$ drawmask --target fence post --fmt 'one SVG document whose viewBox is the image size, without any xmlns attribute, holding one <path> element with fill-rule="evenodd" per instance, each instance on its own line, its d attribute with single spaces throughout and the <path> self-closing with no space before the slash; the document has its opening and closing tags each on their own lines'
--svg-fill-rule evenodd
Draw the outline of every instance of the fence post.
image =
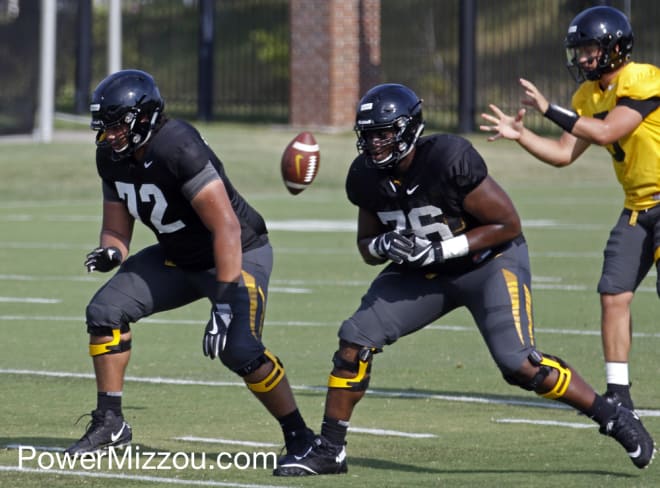
<svg viewBox="0 0 660 488">
<path fill-rule="evenodd" d="M 476 18 L 476 0 L 463 0 L 460 2 L 459 67 L 459 115 L 458 128 L 460 133 L 469 133 L 474 131 L 474 120 L 476 100 L 476 47 L 475 40 Z"/>
<path fill-rule="evenodd" d="M 201 0 L 199 4 L 199 42 L 198 65 L 198 107 L 197 116 L 199 120 L 210 121 L 213 117 L 213 100 L 214 36 L 214 0 Z"/>
</svg>

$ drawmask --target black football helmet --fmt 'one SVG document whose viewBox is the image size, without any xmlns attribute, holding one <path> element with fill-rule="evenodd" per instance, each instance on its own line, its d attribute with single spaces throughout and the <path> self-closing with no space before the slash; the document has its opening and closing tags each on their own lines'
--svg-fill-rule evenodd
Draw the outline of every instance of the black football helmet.
<svg viewBox="0 0 660 488">
<path fill-rule="evenodd" d="M 105 130 L 117 124 L 125 124 L 128 128 L 125 146 L 118 149 L 113 147 L 113 157 L 118 160 L 129 156 L 148 141 L 164 107 L 164 101 L 152 76 L 144 71 L 128 69 L 113 73 L 100 82 L 93 93 L 90 108 L 92 116 L 91 129 L 97 131 L 96 142 L 98 146 L 108 145 L 105 135 Z"/>
<path fill-rule="evenodd" d="M 588 80 L 593 81 L 600 79 L 603 73 L 607 73 L 616 69 L 629 60 L 633 46 L 633 33 L 631 25 L 628 19 L 621 11 L 609 6 L 596 6 L 584 10 L 573 19 L 569 26 L 565 42 L 569 70 L 578 83 Z M 578 63 L 579 48 L 590 45 L 597 46 L 601 51 L 596 69 L 586 70 Z"/>
<path fill-rule="evenodd" d="M 387 169 L 394 167 L 406 156 L 411 152 L 424 129 L 424 123 L 422 113 L 422 100 L 409 88 L 400 84 L 381 84 L 370 89 L 361 99 L 357 108 L 356 121 L 354 129 L 357 135 L 357 147 L 359 152 L 365 154 L 369 163 L 378 168 Z M 391 137 L 382 140 L 378 135 L 387 130 L 395 134 Z"/>
</svg>

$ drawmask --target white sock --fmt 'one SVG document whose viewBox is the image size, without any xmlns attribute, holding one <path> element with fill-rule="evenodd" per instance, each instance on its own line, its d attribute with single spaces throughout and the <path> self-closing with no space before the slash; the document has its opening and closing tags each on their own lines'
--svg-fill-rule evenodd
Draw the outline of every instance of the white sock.
<svg viewBox="0 0 660 488">
<path fill-rule="evenodd" d="M 629 386 L 629 378 L 628 363 L 624 362 L 605 362 L 606 375 L 606 379 L 608 384 L 615 384 Z"/>
</svg>

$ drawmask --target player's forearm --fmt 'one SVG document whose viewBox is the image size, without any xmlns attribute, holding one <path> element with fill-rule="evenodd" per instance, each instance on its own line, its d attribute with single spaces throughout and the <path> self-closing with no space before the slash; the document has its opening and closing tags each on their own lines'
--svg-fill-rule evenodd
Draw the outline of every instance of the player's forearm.
<svg viewBox="0 0 660 488">
<path fill-rule="evenodd" d="M 524 128 L 519 139 L 517 139 L 518 144 L 537 159 L 552 166 L 558 167 L 562 167 L 570 164 L 573 160 L 569 149 L 563 146 L 559 140 L 549 138 L 540 136 L 529 129 Z"/>
<path fill-rule="evenodd" d="M 124 258 L 128 257 L 129 247 L 131 237 L 126 235 L 122 235 L 116 232 L 109 229 L 102 229 L 100 236 L 99 243 L 100 247 L 106 248 L 113 247 L 118 248 Z"/>
</svg>

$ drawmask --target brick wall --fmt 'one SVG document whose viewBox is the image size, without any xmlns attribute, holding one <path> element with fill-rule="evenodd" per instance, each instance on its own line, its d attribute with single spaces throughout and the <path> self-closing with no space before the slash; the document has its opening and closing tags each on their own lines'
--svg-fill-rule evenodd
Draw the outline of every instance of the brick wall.
<svg viewBox="0 0 660 488">
<path fill-rule="evenodd" d="M 311 126 L 350 129 L 354 121 L 356 103 L 364 91 L 377 81 L 380 62 L 380 0 L 290 0 L 291 41 L 290 123 L 295 126 Z"/>
</svg>

